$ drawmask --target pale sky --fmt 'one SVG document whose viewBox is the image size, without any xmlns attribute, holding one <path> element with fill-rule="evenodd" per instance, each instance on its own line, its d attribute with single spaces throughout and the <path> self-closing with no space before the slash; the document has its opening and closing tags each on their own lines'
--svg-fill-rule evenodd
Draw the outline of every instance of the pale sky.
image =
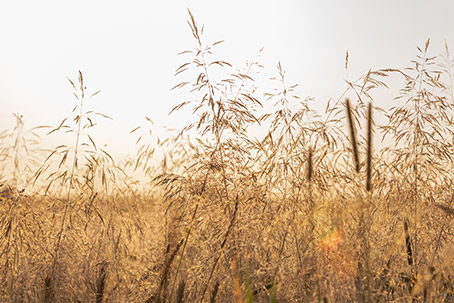
<svg viewBox="0 0 454 303">
<path fill-rule="evenodd" d="M 39 125 L 56 125 L 69 114 L 75 104 L 67 78 L 76 79 L 78 69 L 83 72 L 87 87 L 93 91 L 102 90 L 93 100 L 93 108 L 112 117 L 113 121 L 100 121 L 97 142 L 108 144 L 107 149 L 119 157 L 134 152 L 134 139 L 128 132 L 144 121 L 144 116 L 150 117 L 157 126 L 181 127 L 195 119 L 184 113 L 168 116 L 169 111 L 181 101 L 181 94 L 169 89 L 185 77 L 173 77 L 176 68 L 186 61 L 176 53 L 196 46 L 186 21 L 188 17 L 187 8 L 191 10 L 199 25 L 205 25 L 205 42 L 226 41 L 213 51 L 219 59 L 230 62 L 234 67 L 241 68 L 246 61 L 255 57 L 260 48 L 264 47 L 261 63 L 264 67 L 261 73 L 261 86 L 271 85 L 266 79 L 276 75 L 276 65 L 279 60 L 287 72 L 288 83 L 300 83 L 299 93 L 301 97 L 314 96 L 321 109 L 330 97 L 337 99 L 345 88 L 344 52 L 349 51 L 349 77 L 353 80 L 364 74 L 370 69 L 407 67 L 417 54 L 416 46 L 422 46 L 427 38 L 431 38 L 430 54 L 437 55 L 443 51 L 445 39 L 454 54 L 454 0 L 392 0 L 370 1 L 366 0 L 222 1 L 98 1 L 94 0 L 62 1 L 0 1 L 0 131 L 14 126 L 13 112 L 23 114 L 27 128 Z M 391 105 L 392 100 L 382 100 L 385 107 Z"/>
</svg>

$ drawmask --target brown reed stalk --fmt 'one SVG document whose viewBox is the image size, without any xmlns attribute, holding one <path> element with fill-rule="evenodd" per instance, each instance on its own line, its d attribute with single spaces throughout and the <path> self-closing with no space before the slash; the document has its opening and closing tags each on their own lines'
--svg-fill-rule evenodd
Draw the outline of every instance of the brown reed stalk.
<svg viewBox="0 0 454 303">
<path fill-rule="evenodd" d="M 373 136 L 372 138 L 373 130 L 373 120 L 372 103 L 369 101 L 368 106 L 367 123 L 366 162 L 366 188 L 367 192 L 370 192 L 372 187 L 372 179 L 371 181 L 372 173 L 372 145 Z M 366 294 L 366 302 L 371 302 L 371 279 L 370 258 L 370 254 L 369 235 L 370 227 L 363 226 L 365 229 L 362 234 L 363 238 L 363 244 L 365 251 L 364 255 L 366 268 L 366 278 L 365 282 Z M 368 199 L 369 204 L 371 198 L 369 194 Z M 362 213 L 361 215 L 361 220 L 364 220 Z M 370 222 L 370 216 L 369 219 Z"/>
<path fill-rule="evenodd" d="M 100 267 L 96 283 L 96 303 L 102 303 L 103 301 L 105 291 L 105 287 L 107 274 L 107 262 L 103 261 L 100 266 Z"/>
<path fill-rule="evenodd" d="M 417 302 L 417 300 L 415 296 L 415 292 L 414 288 L 417 277 L 417 276 L 414 263 L 414 254 L 411 241 L 411 237 L 409 231 L 408 224 L 405 220 L 404 224 L 405 242 L 406 246 L 407 262 L 408 264 L 411 268 L 411 274 L 408 275 L 403 277 L 408 289 L 412 297 L 412 302 Z"/>
<path fill-rule="evenodd" d="M 185 286 L 185 280 L 182 278 L 179 283 L 179 284 L 176 295 L 176 303 L 183 303 L 184 294 Z"/>
<path fill-rule="evenodd" d="M 373 125 L 373 121 L 372 104 L 370 101 L 368 105 L 367 126 L 367 149 L 366 154 L 367 152 L 366 159 L 366 189 L 369 193 L 371 191 L 372 183 L 371 184 L 372 168 L 372 144 L 373 136 L 372 138 L 373 131 L 372 129 Z"/>
<path fill-rule="evenodd" d="M 362 245 L 361 246 L 361 253 L 362 257 L 358 259 L 358 278 L 357 283 L 358 297 L 358 301 L 363 302 L 371 302 L 371 290 L 370 257 L 368 233 L 369 229 L 368 224 L 366 223 L 364 210 L 361 210 L 359 221 L 358 232 Z M 360 167 L 358 144 L 356 132 L 350 100 L 347 98 L 345 103 L 349 130 L 352 148 L 354 164 L 356 173 L 359 173 Z M 372 141 L 372 107 L 370 102 L 368 107 L 367 136 L 367 165 L 366 188 L 369 192 L 371 187 Z"/>
<path fill-rule="evenodd" d="M 213 289 L 211 293 L 210 299 L 210 303 L 215 303 L 216 301 L 216 297 L 219 289 L 219 285 L 220 285 L 219 281 L 215 281 L 217 282 L 215 283 Z"/>
<path fill-rule="evenodd" d="M 308 154 L 307 173 L 307 178 L 309 182 L 312 180 L 313 170 L 313 153 L 312 148 L 313 147 L 309 146 Z"/>
<path fill-rule="evenodd" d="M 352 150 L 355 168 L 355 171 L 358 173 L 360 169 L 359 160 L 358 146 L 357 143 L 356 130 L 354 125 L 352 109 L 351 108 L 350 100 L 347 98 L 345 103 L 346 107 L 347 116 L 348 122 L 348 126 L 350 134 L 351 142 L 352 146 Z"/>
<path fill-rule="evenodd" d="M 411 238 L 409 233 L 408 226 L 407 222 L 404 222 L 405 241 L 406 245 L 407 259 L 408 265 L 412 266 L 413 264 L 413 254 L 411 242 Z"/>
</svg>

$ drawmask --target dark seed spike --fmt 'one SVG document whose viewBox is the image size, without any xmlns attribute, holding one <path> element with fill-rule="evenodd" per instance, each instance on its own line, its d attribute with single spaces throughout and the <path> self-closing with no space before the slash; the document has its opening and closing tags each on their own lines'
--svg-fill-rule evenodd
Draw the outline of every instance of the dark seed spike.
<svg viewBox="0 0 454 303">
<path fill-rule="evenodd" d="M 407 259 L 408 263 L 410 266 L 413 265 L 413 255 L 411 243 L 411 238 L 408 230 L 408 226 L 407 222 L 404 222 L 405 239 L 406 245 L 407 255 Z"/>
<path fill-rule="evenodd" d="M 366 191 L 370 191 L 372 186 L 371 182 L 372 170 L 372 132 L 373 122 L 372 103 L 369 103 L 368 106 L 367 128 L 367 158 L 366 185 Z"/>
<path fill-rule="evenodd" d="M 356 133 L 354 125 L 353 116 L 351 107 L 350 102 L 350 101 L 347 97 L 346 102 L 346 107 L 348 122 L 349 129 L 350 133 L 354 163 L 356 172 L 358 173 L 360 168 L 359 162 L 359 158 L 357 142 Z"/>
<path fill-rule="evenodd" d="M 211 293 L 210 299 L 210 303 L 214 303 L 216 302 L 216 298 L 219 288 L 220 284 L 218 280 L 215 284 Z"/>
<path fill-rule="evenodd" d="M 313 166 L 312 157 L 313 153 L 312 151 L 312 147 L 309 147 L 308 154 L 307 174 L 307 178 L 309 182 L 311 181 L 313 172 Z"/>
</svg>

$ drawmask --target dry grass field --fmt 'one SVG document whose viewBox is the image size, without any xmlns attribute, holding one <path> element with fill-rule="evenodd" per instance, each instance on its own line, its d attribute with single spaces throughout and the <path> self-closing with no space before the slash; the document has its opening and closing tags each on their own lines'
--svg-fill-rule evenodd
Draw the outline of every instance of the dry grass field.
<svg viewBox="0 0 454 303">
<path fill-rule="evenodd" d="M 418 51 L 406 70 L 390 69 L 372 70 L 355 82 L 347 82 L 347 89 L 339 99 L 330 101 L 322 114 L 312 109 L 312 99 L 295 96 L 295 87 L 286 83 L 284 70 L 279 63 L 274 89 L 263 96 L 257 93 L 253 76 L 260 67 L 259 59 L 252 60 L 238 73 L 225 61 L 215 60 L 218 43 L 205 44 L 202 30 L 190 13 L 188 23 L 197 45 L 195 49 L 181 53 L 182 64 L 176 71 L 177 89 L 185 93 L 187 100 L 175 107 L 175 111 L 183 107 L 193 109 L 193 120 L 174 138 L 153 142 L 142 127 L 131 130 L 131 136 L 137 136 L 137 156 L 128 160 L 115 159 L 98 145 L 90 134 L 107 116 L 91 111 L 85 104 L 98 93 L 87 90 L 82 72 L 76 80 L 69 79 L 77 105 L 58 127 L 39 127 L 25 131 L 23 118 L 18 114 L 15 128 L 0 133 L 1 193 L 0 198 L 0 302 L 236 302 L 454 302 L 454 168 L 453 164 L 454 62 L 447 49 L 440 57 L 431 55 L 429 39 Z M 384 111 L 374 105 L 374 89 L 387 87 L 386 81 L 390 75 L 401 78 L 404 84 L 390 109 Z M 47 150 L 38 145 L 41 135 L 63 134 L 73 142 Z M 259 126 L 269 131 L 261 138 L 255 140 L 249 134 L 250 128 Z M 162 146 L 167 150 L 160 165 L 151 164 Z M 146 187 L 138 187 L 132 173 L 144 175 Z M 263 113 L 263 102 L 274 103 L 273 112 Z M 212 71 L 225 76 L 215 82 Z M 380 114 L 385 123 L 373 123 Z"/>
</svg>

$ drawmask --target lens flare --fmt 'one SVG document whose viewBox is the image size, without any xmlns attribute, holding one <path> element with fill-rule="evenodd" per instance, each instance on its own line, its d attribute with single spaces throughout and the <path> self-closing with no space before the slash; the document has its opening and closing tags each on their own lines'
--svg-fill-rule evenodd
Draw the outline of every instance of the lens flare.
<svg viewBox="0 0 454 303">
<path fill-rule="evenodd" d="M 322 251 L 326 252 L 333 251 L 337 251 L 343 242 L 344 240 L 344 233 L 342 229 L 338 228 L 333 228 L 333 229 L 323 236 L 322 236 L 318 242 L 318 246 Z"/>
</svg>

